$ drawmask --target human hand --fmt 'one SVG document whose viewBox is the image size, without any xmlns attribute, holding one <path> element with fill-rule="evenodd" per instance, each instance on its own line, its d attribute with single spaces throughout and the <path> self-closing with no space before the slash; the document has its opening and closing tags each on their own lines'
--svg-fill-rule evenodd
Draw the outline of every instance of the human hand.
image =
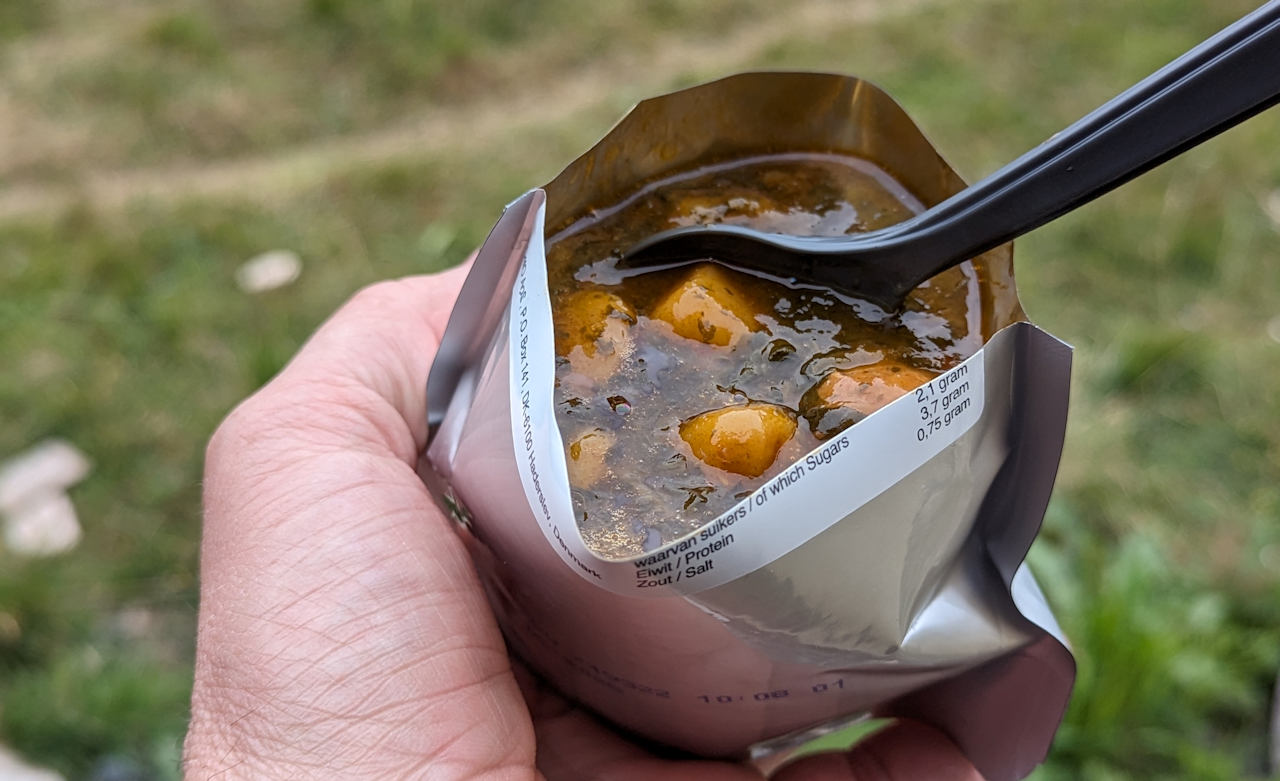
<svg viewBox="0 0 1280 781">
<path fill-rule="evenodd" d="M 760 780 L 761 773 L 747 765 L 706 761 L 668 761 L 652 755 L 539 685 L 531 673 L 513 666 L 465 549 L 414 473 L 426 436 L 424 381 L 466 271 L 462 269 L 379 284 L 363 290 L 325 323 L 280 375 L 230 414 L 210 441 L 206 460 L 201 600 L 191 723 L 183 759 L 188 778 L 475 778 Z M 946 738 L 919 725 L 896 724 L 849 753 L 808 757 L 776 773 L 777 781 L 832 779 L 979 779 L 978 775 Z"/>
</svg>

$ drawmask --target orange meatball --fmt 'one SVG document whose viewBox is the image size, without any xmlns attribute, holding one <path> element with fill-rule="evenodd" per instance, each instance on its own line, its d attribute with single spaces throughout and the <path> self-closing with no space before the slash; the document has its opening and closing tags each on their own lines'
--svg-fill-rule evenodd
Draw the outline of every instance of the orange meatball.
<svg viewBox="0 0 1280 781">
<path fill-rule="evenodd" d="M 930 380 L 935 375 L 925 370 L 890 361 L 881 361 L 876 363 L 849 369 L 832 371 L 806 392 L 801 400 L 800 408 L 814 435 L 820 439 L 828 438 Z"/>
<path fill-rule="evenodd" d="M 773 404 L 750 403 L 702 413 L 680 424 L 680 435 L 698 459 L 713 467 L 749 477 L 759 477 L 774 463 L 781 448 L 793 435 L 797 425 L 795 416 L 788 410 Z"/>
<path fill-rule="evenodd" d="M 656 304 L 651 316 L 670 324 L 678 335 L 708 344 L 729 346 L 746 334 L 759 328 L 756 316 L 764 311 L 732 273 L 715 264 L 705 263 L 694 267 L 687 276 Z"/>
<path fill-rule="evenodd" d="M 564 298 L 553 312 L 557 354 L 568 358 L 572 371 L 598 383 L 613 375 L 621 363 L 635 349 L 630 330 L 636 319 L 634 310 L 616 295 L 602 290 L 589 289 L 577 291 Z"/>
<path fill-rule="evenodd" d="M 567 449 L 567 458 L 568 475 L 571 485 L 577 488 L 589 488 L 599 480 L 607 472 L 606 458 L 615 441 L 614 435 L 596 427 L 572 441 Z"/>
</svg>

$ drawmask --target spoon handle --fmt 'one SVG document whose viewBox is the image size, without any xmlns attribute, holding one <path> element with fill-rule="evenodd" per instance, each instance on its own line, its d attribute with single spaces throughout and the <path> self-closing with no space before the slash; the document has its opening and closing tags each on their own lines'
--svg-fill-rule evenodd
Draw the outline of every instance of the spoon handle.
<svg viewBox="0 0 1280 781">
<path fill-rule="evenodd" d="M 838 237 L 800 237 L 763 233 L 737 226 L 722 225 L 682 228 L 655 235 L 633 247 L 621 262 L 636 267 L 711 257 L 732 258 L 735 265 L 860 296 L 893 311 L 898 308 L 913 288 L 941 271 L 1028 232 L 1093 199 L 1280 101 L 1280 0 L 1271 0 L 984 180 L 911 219 L 877 231 Z"/>
<path fill-rule="evenodd" d="M 1280 0 L 1273 0 L 1228 27 L 976 185 L 908 221 L 876 233 L 888 239 L 884 253 L 871 262 L 896 278 L 901 295 L 936 273 L 1027 232 L 1111 190 L 1167 160 L 1280 101 Z M 822 252 L 837 253 L 834 243 Z"/>
</svg>

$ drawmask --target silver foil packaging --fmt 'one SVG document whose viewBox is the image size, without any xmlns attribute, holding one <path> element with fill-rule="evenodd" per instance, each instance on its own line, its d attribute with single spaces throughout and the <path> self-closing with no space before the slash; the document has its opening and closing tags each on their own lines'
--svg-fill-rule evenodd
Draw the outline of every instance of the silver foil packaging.
<svg viewBox="0 0 1280 781">
<path fill-rule="evenodd" d="M 838 151 L 884 166 L 927 204 L 964 187 L 901 109 L 878 89 L 857 79 L 822 74 L 760 73 L 742 75 L 643 102 L 553 182 L 510 203 L 481 250 L 455 307 L 427 386 L 432 433 L 422 475 L 458 523 L 512 650 L 557 688 L 628 731 L 696 754 L 727 757 L 787 749 L 832 726 L 872 715 L 922 719 L 949 734 L 991 781 L 1024 777 L 1046 754 L 1074 681 L 1074 661 L 1023 558 L 1039 527 L 1055 476 L 1064 434 L 1070 367 L 1070 348 L 1025 321 L 1014 290 L 1009 246 L 983 256 L 984 326 L 992 336 L 973 357 L 838 434 L 695 532 L 627 560 L 604 560 L 584 544 L 573 515 L 564 450 L 552 399 L 555 363 L 544 241 L 548 228 L 595 205 L 614 203 L 643 183 L 698 163 L 779 151 Z"/>
</svg>

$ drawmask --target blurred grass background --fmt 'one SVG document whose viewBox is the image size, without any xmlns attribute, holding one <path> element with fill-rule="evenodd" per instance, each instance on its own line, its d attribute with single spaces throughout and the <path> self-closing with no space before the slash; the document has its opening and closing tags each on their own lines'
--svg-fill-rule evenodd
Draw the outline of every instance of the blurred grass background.
<svg viewBox="0 0 1280 781">
<path fill-rule="evenodd" d="M 1254 6 L 1249 0 L 1044 0 L 689 1 L 479 0 L 468 2 L 325 0 L 0 0 L 0 459 L 50 435 L 68 438 L 93 458 L 95 472 L 72 492 L 87 535 L 74 553 L 28 561 L 0 550 L 0 742 L 75 779 L 128 770 L 140 778 L 175 779 L 190 686 L 202 445 L 223 414 L 280 368 L 308 333 L 357 287 L 381 278 L 447 267 L 479 243 L 507 200 L 553 176 L 638 98 L 740 70 L 776 66 L 849 72 L 879 82 L 905 106 L 964 177 L 978 179 Z M 1269 711 L 1280 653 L 1280 115 L 1272 111 L 1018 243 L 1020 291 L 1033 319 L 1077 348 L 1069 438 L 1057 490 L 1032 560 L 1079 657 L 1078 690 L 1041 779 L 1267 778 Z M 236 289 L 233 272 L 247 258 L 278 247 L 299 252 L 306 268 L 295 285 L 255 297 Z"/>
</svg>

